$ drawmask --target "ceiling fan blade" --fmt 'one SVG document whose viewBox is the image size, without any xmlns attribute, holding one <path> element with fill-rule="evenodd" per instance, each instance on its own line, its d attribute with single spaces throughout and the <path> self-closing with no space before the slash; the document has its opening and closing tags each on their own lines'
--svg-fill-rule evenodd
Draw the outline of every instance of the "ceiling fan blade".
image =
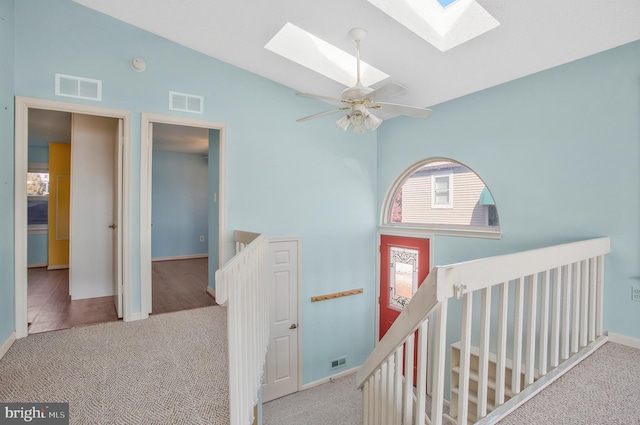
<svg viewBox="0 0 640 425">
<path fill-rule="evenodd" d="M 425 119 L 429 118 L 432 112 L 430 109 L 397 104 L 382 102 L 378 102 L 376 106 L 382 111 L 394 114 L 403 115 L 416 118 Z"/>
<path fill-rule="evenodd" d="M 338 105 L 343 104 L 343 102 L 340 98 L 336 98 L 306 93 L 296 93 L 296 96 L 303 97 L 311 98 L 321 100 L 329 103 Z"/>
<path fill-rule="evenodd" d="M 331 110 L 326 111 L 315 114 L 301 118 L 300 118 L 295 121 L 300 122 L 301 122 L 321 117 L 342 111 L 348 110 L 352 109 L 349 107 L 345 107 L 343 108 L 342 108 Z"/>
<path fill-rule="evenodd" d="M 374 102 L 378 100 L 388 99 L 397 96 L 407 93 L 407 89 L 403 86 L 399 84 L 395 83 L 389 83 L 370 93 L 368 97 L 370 97 Z"/>
</svg>

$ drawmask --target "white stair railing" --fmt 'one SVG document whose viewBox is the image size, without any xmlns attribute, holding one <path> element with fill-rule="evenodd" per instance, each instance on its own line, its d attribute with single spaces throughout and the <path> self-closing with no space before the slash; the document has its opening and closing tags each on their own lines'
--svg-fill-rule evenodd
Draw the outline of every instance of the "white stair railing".
<svg viewBox="0 0 640 425">
<path fill-rule="evenodd" d="M 487 424 L 498 421 L 552 382 L 607 341 L 603 329 L 603 315 L 604 255 L 610 251 L 610 238 L 599 238 L 514 254 L 488 258 L 434 268 L 396 321 L 358 372 L 358 385 L 363 391 L 363 418 L 366 425 L 442 424 L 444 418 L 456 424 L 476 423 Z M 450 346 L 450 412 L 444 415 L 444 387 L 447 332 L 452 339 L 460 335 L 460 341 Z M 461 298 L 460 331 L 447 326 L 447 312 L 451 298 Z M 414 334 L 417 330 L 418 358 L 413 360 Z M 417 382 L 413 382 L 413 375 L 402 371 L 411 370 L 417 365 Z M 427 363 L 426 347 L 433 352 L 431 368 Z M 492 294 L 495 287 L 498 301 L 492 305 Z M 490 325 L 492 317 L 498 324 L 493 333 Z M 472 324 L 480 322 L 479 328 L 474 335 Z M 474 306 L 479 306 L 479 314 L 474 315 Z M 431 325 L 433 338 L 428 340 Z"/>
<path fill-rule="evenodd" d="M 227 320 L 229 355 L 229 405 L 231 425 L 250 425 L 254 419 L 254 408 L 257 404 L 269 336 L 269 315 L 267 289 L 269 243 L 266 236 L 253 233 L 235 231 L 234 236 L 236 243 L 236 255 L 220 269 L 216 271 L 216 300 L 219 304 L 227 306 Z"/>
</svg>

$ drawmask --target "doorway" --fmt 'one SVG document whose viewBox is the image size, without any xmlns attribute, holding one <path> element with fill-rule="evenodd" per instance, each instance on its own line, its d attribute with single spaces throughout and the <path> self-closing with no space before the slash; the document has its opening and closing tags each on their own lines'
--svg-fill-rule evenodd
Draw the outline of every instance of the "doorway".
<svg viewBox="0 0 640 425">
<path fill-rule="evenodd" d="M 217 131 L 210 135 L 210 130 L 204 128 L 162 123 L 151 123 L 152 132 L 151 203 L 152 306 L 151 313 L 158 314 L 215 305 L 215 301 L 207 290 L 209 285 L 209 244 L 213 245 L 214 257 L 218 243 L 217 232 L 209 231 L 210 225 L 217 229 L 217 223 L 211 222 L 209 210 L 217 205 L 217 185 L 214 178 L 218 170 L 218 156 Z"/>
<path fill-rule="evenodd" d="M 95 321 L 91 316 L 96 309 L 95 300 L 100 297 L 102 305 L 111 306 L 115 319 L 120 315 L 128 318 L 130 310 L 128 301 L 129 283 L 123 271 L 129 267 L 126 258 L 122 253 L 128 239 L 128 216 L 123 214 L 126 189 L 122 183 L 127 177 L 129 150 L 128 136 L 130 121 L 129 113 L 124 111 L 38 99 L 16 97 L 15 158 L 15 261 L 16 337 L 21 338 L 29 333 L 29 307 L 35 304 L 29 302 L 28 250 L 34 246 L 28 243 L 28 209 L 26 176 L 29 169 L 29 146 L 31 118 L 39 114 L 58 113 L 57 117 L 71 116 L 70 137 L 62 139 L 72 146 L 60 149 L 68 164 L 68 170 L 59 167 L 54 181 L 48 182 L 56 192 L 50 200 L 47 214 L 56 213 L 54 217 L 49 217 L 51 228 L 46 229 L 49 240 L 61 243 L 55 250 L 62 252 L 62 257 L 50 262 L 48 253 L 45 262 L 52 270 L 41 270 L 37 277 L 41 294 L 50 294 L 55 286 L 64 299 L 60 306 L 66 310 L 56 313 L 63 328 Z M 95 213 L 99 210 L 107 212 L 107 216 L 98 219 Z M 100 134 L 92 132 L 99 127 L 103 130 Z M 65 262 L 65 240 L 68 245 Z M 106 318 L 98 313 L 99 321 Z M 96 149 L 102 150 L 98 158 Z M 97 163 L 101 166 L 86 166 Z M 90 255 L 97 255 L 98 261 Z M 101 208 L 95 208 L 98 202 Z"/>
<path fill-rule="evenodd" d="M 141 206 L 140 210 L 141 254 L 141 319 L 150 314 L 196 307 L 212 304 L 215 294 L 214 273 L 225 260 L 223 238 L 219 236 L 224 234 L 224 156 L 225 128 L 223 124 L 177 117 L 155 115 L 143 113 L 141 123 Z M 172 191 L 200 206 L 185 207 L 186 201 L 177 209 L 173 208 L 171 213 L 163 205 L 176 201 Z M 199 178 L 194 176 L 202 164 L 206 165 L 206 188 L 202 187 L 202 173 Z M 172 279 L 177 284 L 186 280 L 195 286 L 193 290 L 171 284 Z M 168 172 L 168 167 L 173 170 L 191 168 L 181 175 Z M 195 209 L 199 209 L 197 224 L 186 216 L 193 216 Z M 178 300 L 178 290 L 184 295 L 182 300 Z M 192 184 L 181 185 L 190 179 Z M 161 191 L 156 190 L 159 185 L 164 186 Z M 199 286 L 204 279 L 204 289 Z M 183 165 L 176 167 L 168 163 Z M 175 245 L 182 245 L 178 251 Z M 183 164 L 192 163 L 190 167 Z"/>
<path fill-rule="evenodd" d="M 430 263 L 430 239 L 400 236 L 380 235 L 380 256 L 379 319 L 379 340 L 381 340 L 409 302 L 429 273 Z M 418 343 L 414 347 L 414 358 L 417 358 Z M 414 382 L 416 382 L 417 362 L 414 366 Z"/>
</svg>

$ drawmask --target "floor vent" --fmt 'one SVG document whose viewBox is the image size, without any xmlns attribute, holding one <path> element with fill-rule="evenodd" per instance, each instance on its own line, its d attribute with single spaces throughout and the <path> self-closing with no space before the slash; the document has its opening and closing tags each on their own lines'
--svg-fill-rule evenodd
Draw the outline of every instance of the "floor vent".
<svg viewBox="0 0 640 425">
<path fill-rule="evenodd" d="M 169 94 L 169 110 L 196 113 L 203 114 L 203 108 L 204 98 L 200 96 L 170 91 Z"/>
<path fill-rule="evenodd" d="M 98 80 L 81 77 L 62 74 L 55 74 L 55 93 L 57 96 L 61 96 L 100 101 L 102 100 L 102 81 Z"/>
<path fill-rule="evenodd" d="M 343 366 L 346 365 L 346 357 L 341 357 L 341 358 L 333 360 L 331 363 L 331 369 L 335 369 Z"/>
</svg>

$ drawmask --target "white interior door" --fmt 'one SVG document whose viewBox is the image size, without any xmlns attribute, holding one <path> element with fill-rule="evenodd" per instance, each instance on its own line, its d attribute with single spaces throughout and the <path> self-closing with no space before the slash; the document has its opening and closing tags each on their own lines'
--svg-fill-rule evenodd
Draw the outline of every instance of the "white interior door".
<svg viewBox="0 0 640 425">
<path fill-rule="evenodd" d="M 113 286 L 114 302 L 119 319 L 123 317 L 122 311 L 123 301 L 122 274 L 122 247 L 121 243 L 122 237 L 122 214 L 120 206 L 120 200 L 122 197 L 122 164 L 123 138 L 123 119 L 118 119 L 116 133 L 114 137 L 113 162 L 113 221 L 112 225 L 113 247 Z"/>
<path fill-rule="evenodd" d="M 77 114 L 72 115 L 71 178 L 70 247 L 70 264 L 69 279 L 71 300 L 114 295 L 113 233 L 114 215 L 114 134 L 117 130 L 119 119 Z"/>
<path fill-rule="evenodd" d="M 271 271 L 269 280 L 270 314 L 270 337 L 264 373 L 265 377 L 263 388 L 263 403 L 296 392 L 299 384 L 298 333 L 298 268 L 298 240 L 276 240 L 270 242 L 270 250 L 269 259 Z"/>
</svg>

